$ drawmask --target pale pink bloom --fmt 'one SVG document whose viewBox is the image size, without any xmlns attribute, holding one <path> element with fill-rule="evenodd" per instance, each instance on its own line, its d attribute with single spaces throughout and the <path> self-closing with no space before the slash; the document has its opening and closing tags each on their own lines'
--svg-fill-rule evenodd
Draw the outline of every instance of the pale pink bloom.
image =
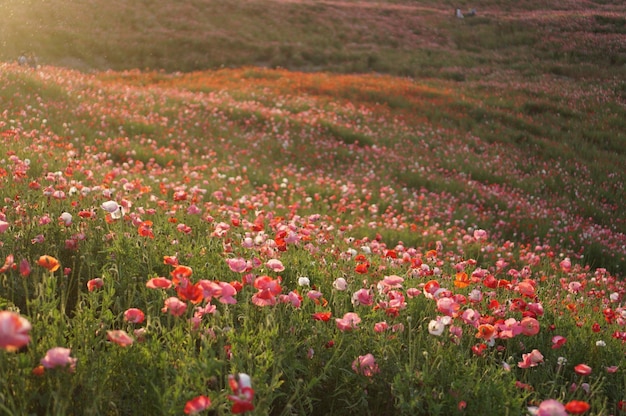
<svg viewBox="0 0 626 416">
<path fill-rule="evenodd" d="M 388 325 L 385 321 L 383 321 L 374 324 L 374 331 L 378 333 L 381 333 L 387 330 L 389 326 Z"/>
<path fill-rule="evenodd" d="M 563 272 L 568 273 L 571 271 L 571 262 L 569 258 L 566 258 L 559 263 L 559 264 Z"/>
<path fill-rule="evenodd" d="M 67 212 L 64 212 L 60 215 L 59 220 L 62 223 L 66 226 L 70 226 L 72 223 L 72 216 L 71 214 Z"/>
<path fill-rule="evenodd" d="M 298 308 L 301 306 L 301 298 L 296 292 L 292 291 L 285 295 L 283 294 L 279 295 L 279 298 L 282 303 L 290 303 L 293 307 Z"/>
<path fill-rule="evenodd" d="M 165 313 L 169 311 L 170 314 L 174 316 L 180 316 L 185 313 L 187 308 L 187 304 L 176 297 L 168 297 L 164 302 L 164 307 L 160 310 Z"/>
<path fill-rule="evenodd" d="M 135 308 L 129 308 L 131 309 L 127 309 L 124 313 L 124 319 L 129 322 L 139 324 L 143 322 L 145 318 L 144 312 L 139 309 Z"/>
<path fill-rule="evenodd" d="M 168 279 L 163 277 L 155 277 L 157 278 L 152 278 L 146 283 L 146 287 L 153 289 L 168 289 L 172 286 L 172 282 Z"/>
<path fill-rule="evenodd" d="M 519 322 L 514 318 L 508 318 L 502 323 L 496 325 L 499 331 L 498 338 L 503 339 L 507 339 L 512 338 L 522 333 L 523 328 Z"/>
<path fill-rule="evenodd" d="M 14 312 L 8 311 L 0 311 L 0 348 L 11 351 L 14 351 L 28 344 L 30 340 L 29 332 L 32 328 L 30 322 L 25 318 Z"/>
<path fill-rule="evenodd" d="M 266 266 L 270 269 L 275 272 L 281 272 L 285 270 L 285 268 L 280 260 L 276 259 L 271 259 L 266 262 Z"/>
<path fill-rule="evenodd" d="M 543 362 L 543 356 L 538 349 L 533 349 L 530 353 L 522 355 L 522 361 L 518 363 L 518 367 L 523 368 L 527 368 L 534 367 Z"/>
<path fill-rule="evenodd" d="M 248 267 L 247 261 L 245 259 L 241 258 L 227 258 L 226 261 L 229 267 L 233 272 L 242 273 L 246 271 Z"/>
<path fill-rule="evenodd" d="M 443 333 L 445 329 L 445 324 L 439 319 L 435 320 L 431 320 L 428 325 L 428 330 L 431 335 L 437 336 L 441 336 Z"/>
<path fill-rule="evenodd" d="M 542 402 L 539 406 L 537 410 L 536 416 L 569 416 L 565 409 L 565 406 L 556 400 L 552 399 L 549 399 Z"/>
<path fill-rule="evenodd" d="M 343 277 L 339 277 L 341 278 L 337 278 L 333 283 L 333 286 L 336 290 L 343 291 L 347 289 L 347 282 Z"/>
<path fill-rule="evenodd" d="M 468 296 L 468 300 L 473 303 L 477 303 L 482 301 L 483 297 L 483 295 L 481 291 L 477 289 L 473 289 L 473 290 L 469 292 Z"/>
<path fill-rule="evenodd" d="M 352 299 L 353 304 L 358 305 L 360 305 L 369 306 L 373 304 L 374 297 L 370 290 L 366 289 L 359 289 L 358 291 L 353 294 Z"/>
<path fill-rule="evenodd" d="M 474 326 L 474 327 L 478 327 L 481 315 L 480 314 L 480 313 L 473 309 L 469 308 L 469 309 L 464 310 L 462 314 L 461 315 L 461 319 L 467 324 Z"/>
<path fill-rule="evenodd" d="M 487 238 L 487 233 L 485 230 L 481 229 L 476 229 L 478 230 L 474 230 L 473 235 L 474 239 L 479 240 L 486 240 Z"/>
<path fill-rule="evenodd" d="M 64 367 L 69 366 L 70 370 L 74 370 L 76 363 L 77 359 L 70 357 L 71 352 L 70 348 L 56 347 L 48 350 L 45 356 L 40 362 L 45 368 L 51 369 L 57 367 Z"/>
<path fill-rule="evenodd" d="M 107 333 L 107 338 L 108 340 L 117 344 L 120 346 L 125 347 L 133 344 L 134 340 L 125 331 L 121 330 L 108 330 Z"/>
<path fill-rule="evenodd" d="M 307 292 L 307 297 L 312 300 L 318 299 L 322 297 L 322 293 L 316 290 L 311 290 Z"/>
<path fill-rule="evenodd" d="M 368 377 L 372 376 L 380 371 L 374 357 L 371 353 L 359 357 L 353 361 L 352 365 L 352 369 L 357 373 Z"/>
<path fill-rule="evenodd" d="M 408 297 L 411 298 L 413 298 L 419 296 L 422 292 L 417 288 L 408 288 L 406 292 Z"/>
<path fill-rule="evenodd" d="M 9 227 L 9 223 L 3 220 L 0 220 L 0 233 L 4 233 L 8 228 Z"/>
<path fill-rule="evenodd" d="M 461 306 L 451 298 L 444 297 L 437 300 L 437 307 L 438 311 L 446 315 L 454 317 L 457 316 L 458 312 Z"/>
<path fill-rule="evenodd" d="M 221 289 L 221 292 L 218 299 L 220 303 L 227 304 L 236 304 L 237 300 L 234 297 L 237 293 L 236 289 L 229 283 L 225 282 L 218 282 Z"/>
<path fill-rule="evenodd" d="M 110 200 L 101 204 L 101 208 L 108 213 L 112 214 L 122 208 L 114 201 Z"/>
<path fill-rule="evenodd" d="M 382 282 L 384 285 L 393 288 L 398 288 L 402 287 L 402 282 L 403 284 L 404 280 L 402 277 L 395 275 L 391 275 L 389 276 L 385 276 Z"/>
<path fill-rule="evenodd" d="M 299 277 L 298 280 L 298 285 L 301 286 L 310 286 L 310 279 L 307 277 Z"/>
<path fill-rule="evenodd" d="M 344 314 L 343 318 L 336 318 L 337 328 L 343 331 L 349 330 L 356 329 L 358 324 L 361 322 L 361 318 L 355 313 L 349 312 Z"/>
<path fill-rule="evenodd" d="M 95 279 L 90 279 L 87 283 L 87 287 L 89 292 L 91 292 L 102 287 L 104 283 L 102 278 L 93 278 Z"/>
</svg>

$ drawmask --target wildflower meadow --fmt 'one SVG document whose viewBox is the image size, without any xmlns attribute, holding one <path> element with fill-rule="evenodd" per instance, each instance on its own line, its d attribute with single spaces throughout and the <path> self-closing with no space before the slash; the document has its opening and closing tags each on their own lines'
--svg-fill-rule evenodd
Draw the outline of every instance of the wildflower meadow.
<svg viewBox="0 0 626 416">
<path fill-rule="evenodd" d="M 580 80 L 552 73 L 529 79 L 511 71 L 464 82 L 446 77 L 409 78 L 379 74 L 343 74 L 254 67 L 227 68 L 186 73 L 142 70 L 80 72 L 46 64 L 33 68 L 4 61 L 0 66 L 0 415 L 6 415 L 510 415 L 626 415 L 626 239 L 624 103 L 617 78 Z"/>
</svg>

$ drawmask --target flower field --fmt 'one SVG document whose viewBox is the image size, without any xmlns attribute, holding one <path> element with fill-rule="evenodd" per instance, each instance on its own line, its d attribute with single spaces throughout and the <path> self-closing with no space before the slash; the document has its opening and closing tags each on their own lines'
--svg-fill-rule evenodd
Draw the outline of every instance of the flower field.
<svg viewBox="0 0 626 416">
<path fill-rule="evenodd" d="M 247 68 L 187 73 L 125 71 L 86 74 L 50 66 L 33 69 L 5 63 L 0 68 L 0 194 L 0 395 L 0 415 L 161 415 L 191 414 L 326 415 L 521 415 L 617 415 L 626 413 L 626 319 L 624 271 L 626 265 L 625 148 L 621 121 L 626 113 L 613 84 L 586 84 L 553 76 L 530 83 L 506 76 L 461 84 L 448 80 L 415 80 L 379 75 L 344 75 Z"/>
</svg>

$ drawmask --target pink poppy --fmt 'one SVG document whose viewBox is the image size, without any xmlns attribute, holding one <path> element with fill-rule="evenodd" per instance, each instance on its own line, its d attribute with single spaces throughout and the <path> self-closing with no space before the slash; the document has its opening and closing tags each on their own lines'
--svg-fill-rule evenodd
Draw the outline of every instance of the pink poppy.
<svg viewBox="0 0 626 416">
<path fill-rule="evenodd" d="M 562 347 L 566 342 L 566 338 L 562 336 L 558 335 L 557 335 L 552 338 L 552 349 L 557 349 Z"/>
<path fill-rule="evenodd" d="M 187 402 L 184 408 L 184 413 L 193 415 L 201 412 L 211 406 L 211 401 L 207 396 L 201 395 L 192 399 Z"/>
<path fill-rule="evenodd" d="M 550 399 L 542 402 L 538 407 L 536 415 L 539 416 L 567 416 L 568 414 L 566 410 L 564 405 L 556 400 Z"/>
<path fill-rule="evenodd" d="M 1 220 L 0 221 L 0 233 L 4 233 L 8 228 L 9 227 L 9 223 L 5 221 Z"/>
<path fill-rule="evenodd" d="M 388 325 L 385 321 L 383 321 L 374 324 L 374 331 L 378 333 L 381 333 L 387 330 L 389 326 Z"/>
<path fill-rule="evenodd" d="M 22 259 L 19 265 L 20 276 L 27 277 L 30 275 L 31 271 L 31 267 L 27 259 Z"/>
<path fill-rule="evenodd" d="M 146 287 L 153 289 L 168 289 L 172 286 L 172 282 L 168 279 L 163 277 L 155 277 L 157 278 L 152 278 L 146 283 Z"/>
<path fill-rule="evenodd" d="M 361 322 L 361 318 L 355 313 L 349 312 L 344 314 L 343 318 L 335 318 L 337 325 L 338 329 L 344 331 L 349 330 L 356 329 L 358 324 Z"/>
<path fill-rule="evenodd" d="M 93 278 L 95 279 L 90 279 L 87 283 L 87 287 L 89 292 L 91 292 L 102 287 L 104 283 L 102 278 Z"/>
<path fill-rule="evenodd" d="M 276 259 L 270 259 L 270 260 L 266 262 L 266 266 L 270 269 L 275 272 L 281 272 L 285 270 L 285 268 L 280 260 Z"/>
<path fill-rule="evenodd" d="M 0 311 L 0 348 L 10 351 L 14 351 L 26 345 L 30 342 L 30 337 L 28 333 L 32 328 L 30 322 L 25 318 L 14 312 L 6 311 Z"/>
<path fill-rule="evenodd" d="M 522 355 L 522 361 L 517 363 L 519 368 L 527 368 L 534 367 L 543 362 L 544 357 L 537 349 L 533 349 L 530 353 Z"/>
<path fill-rule="evenodd" d="M 219 282 L 219 284 L 221 291 L 219 298 L 219 302 L 225 304 L 236 304 L 237 300 L 233 296 L 237 294 L 237 290 L 230 283 L 224 282 Z"/>
<path fill-rule="evenodd" d="M 121 330 L 108 330 L 107 333 L 107 338 L 108 340 L 117 344 L 120 346 L 125 347 L 133 344 L 134 340 L 125 331 Z"/>
<path fill-rule="evenodd" d="M 380 370 L 375 360 L 374 356 L 370 353 L 363 356 L 360 356 L 352 362 L 352 368 L 357 374 L 361 374 L 367 377 L 371 377 L 375 374 L 379 372 Z"/>
<path fill-rule="evenodd" d="M 370 290 L 366 289 L 360 289 L 354 293 L 352 297 L 352 302 L 356 305 L 360 305 L 369 306 L 373 304 L 374 297 Z"/>
<path fill-rule="evenodd" d="M 160 310 L 164 313 L 169 311 L 170 314 L 174 316 L 180 316 L 185 313 L 188 305 L 176 297 L 168 297 L 164 303 L 164 307 Z"/>
<path fill-rule="evenodd" d="M 70 370 L 74 370 L 76 363 L 77 359 L 70 357 L 71 350 L 68 348 L 56 347 L 48 350 L 45 356 L 40 362 L 44 367 L 50 369 L 58 367 L 64 367 L 69 366 Z"/>
<path fill-rule="evenodd" d="M 229 267 L 233 272 L 242 273 L 246 271 L 248 267 L 247 261 L 245 259 L 241 258 L 227 258 L 226 261 Z"/>
<path fill-rule="evenodd" d="M 135 308 L 130 308 L 124 312 L 124 319 L 129 322 L 139 324 L 143 322 L 145 318 L 145 316 L 143 312 L 139 309 Z"/>
</svg>

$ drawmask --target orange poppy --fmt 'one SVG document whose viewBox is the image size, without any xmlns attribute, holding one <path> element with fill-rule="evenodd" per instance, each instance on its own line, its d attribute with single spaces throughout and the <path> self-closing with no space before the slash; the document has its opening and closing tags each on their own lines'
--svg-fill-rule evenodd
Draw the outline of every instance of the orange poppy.
<svg viewBox="0 0 626 416">
<path fill-rule="evenodd" d="M 470 283 L 469 277 L 468 277 L 467 273 L 463 272 L 458 272 L 460 273 L 456 273 L 456 278 L 454 283 L 455 287 L 459 288 L 463 288 L 467 287 Z"/>
<path fill-rule="evenodd" d="M 489 324 L 482 324 L 478 326 L 478 331 L 476 334 L 476 338 L 480 338 L 482 339 L 489 340 L 494 337 L 495 333 L 496 333 L 496 329 L 493 325 Z"/>
<path fill-rule="evenodd" d="M 38 259 L 37 264 L 40 266 L 46 269 L 51 272 L 54 272 L 60 268 L 60 262 L 55 258 L 51 256 L 47 255 L 43 255 Z"/>
</svg>

